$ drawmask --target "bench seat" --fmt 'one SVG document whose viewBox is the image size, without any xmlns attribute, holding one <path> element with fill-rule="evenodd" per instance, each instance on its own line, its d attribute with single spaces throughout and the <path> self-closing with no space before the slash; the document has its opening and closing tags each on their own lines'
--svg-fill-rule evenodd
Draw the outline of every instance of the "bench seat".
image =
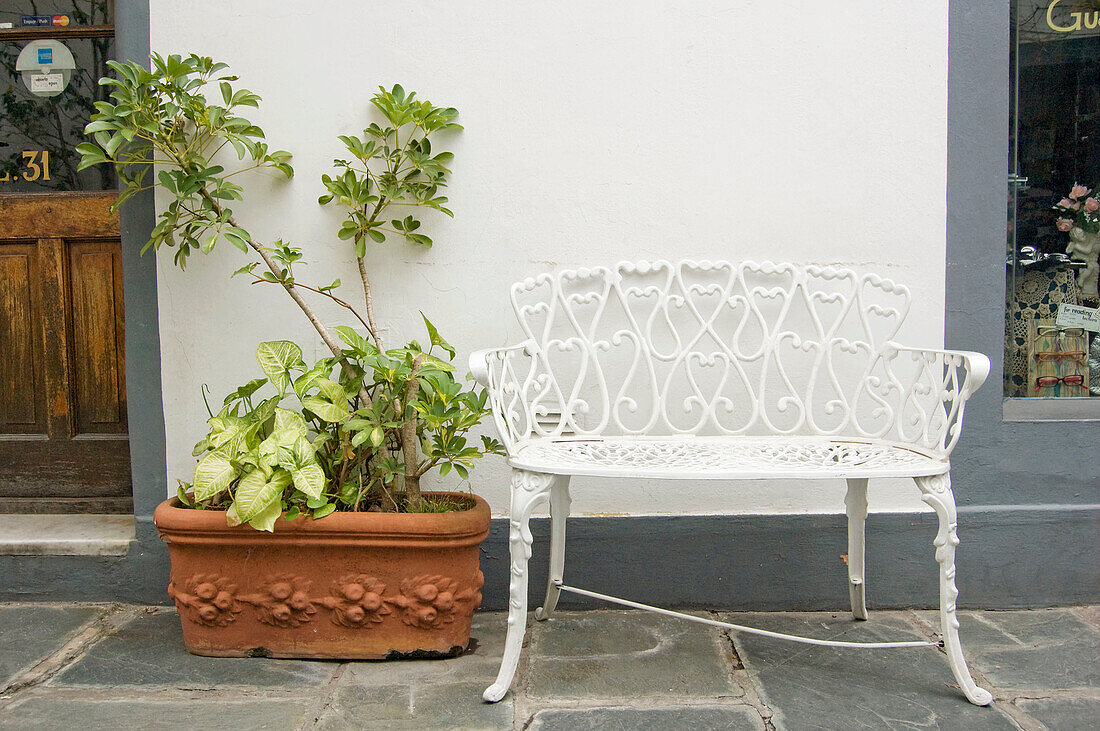
<svg viewBox="0 0 1100 731">
<path fill-rule="evenodd" d="M 907 445 L 901 445 L 883 441 L 865 441 L 837 438 L 796 436 L 743 437 L 739 436 L 697 437 L 662 437 L 627 436 L 608 438 L 579 437 L 535 439 L 513 450 L 509 462 L 512 467 L 541 473 L 581 476 L 678 479 L 737 479 L 788 478 L 817 479 L 892 477 L 912 477 L 946 473 L 950 464 Z"/>
</svg>

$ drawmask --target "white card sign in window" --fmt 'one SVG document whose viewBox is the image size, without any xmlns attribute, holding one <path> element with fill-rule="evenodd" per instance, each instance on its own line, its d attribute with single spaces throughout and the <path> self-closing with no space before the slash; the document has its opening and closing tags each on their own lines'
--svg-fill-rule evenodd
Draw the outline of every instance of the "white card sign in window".
<svg viewBox="0 0 1100 731">
<path fill-rule="evenodd" d="M 30 74 L 30 90 L 32 93 L 52 96 L 64 90 L 65 86 L 63 74 L 59 73 Z"/>
<path fill-rule="evenodd" d="M 1094 332 L 1100 332 L 1100 309 L 1067 304 L 1059 304 L 1056 320 L 1056 325 L 1060 328 L 1080 328 Z"/>
</svg>

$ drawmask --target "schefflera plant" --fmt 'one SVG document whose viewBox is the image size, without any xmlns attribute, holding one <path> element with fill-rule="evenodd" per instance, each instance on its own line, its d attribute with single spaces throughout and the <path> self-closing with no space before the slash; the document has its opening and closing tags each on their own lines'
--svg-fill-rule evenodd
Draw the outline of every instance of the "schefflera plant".
<svg viewBox="0 0 1100 731">
<path fill-rule="evenodd" d="M 456 508 L 421 499 L 419 479 L 433 468 L 467 478 L 473 462 L 486 453 L 504 453 L 497 441 L 483 437 L 480 446 L 469 445 L 466 434 L 488 415 L 485 392 L 457 382 L 451 362 L 455 352 L 425 317 L 429 348 L 414 342 L 386 351 L 374 316 L 364 241 L 381 242 L 392 232 L 417 245 L 431 245 L 414 216 L 375 225 L 392 206 L 425 206 L 450 214 L 437 190 L 445 185 L 450 153 L 431 154 L 428 134 L 457 127 L 455 109 L 437 107 L 396 86 L 381 90 L 370 101 L 387 117 L 387 127 L 375 125 L 378 155 L 360 140 L 357 158 L 386 166 L 364 173 L 373 180 L 353 196 L 338 196 L 356 210 L 354 231 L 345 223 L 339 237 L 354 240 L 363 289 L 363 310 L 336 294 L 340 280 L 322 286 L 299 279 L 294 265 L 304 257 L 300 249 L 280 240 L 263 245 L 236 221 L 230 204 L 243 199 L 244 189 L 230 178 L 252 168 L 270 167 L 290 177 L 289 153 L 269 150 L 261 129 L 240 115 L 241 107 L 258 107 L 260 96 L 233 86 L 237 77 L 221 74 L 227 66 L 196 55 L 163 57 L 153 54 L 150 70 L 133 63 L 109 62 L 117 76 L 99 82 L 113 87 L 110 102 L 101 102 L 86 131 L 91 140 L 79 146 L 83 167 L 106 162 L 115 166 L 125 187 L 117 206 L 139 191 L 159 186 L 170 198 L 145 248 L 176 247 L 175 261 L 182 269 L 193 252 L 208 253 L 225 240 L 254 258 L 234 273 L 281 287 L 295 302 L 333 354 L 307 367 L 300 346 L 286 340 L 261 343 L 256 354 L 264 375 L 229 393 L 193 454 L 200 458 L 191 484 L 180 482 L 179 499 L 192 508 L 227 508 L 227 521 L 271 531 L 279 514 L 291 519 L 307 512 L 317 519 L 337 510 L 424 511 Z M 309 298 L 324 297 L 343 308 L 367 331 L 367 338 L 350 326 L 326 327 Z M 240 166 L 227 173 L 225 148 L 232 149 Z M 361 218 L 360 195 L 375 196 Z M 340 186 L 326 175 L 325 187 Z M 342 138 L 350 150 L 356 138 Z"/>
</svg>

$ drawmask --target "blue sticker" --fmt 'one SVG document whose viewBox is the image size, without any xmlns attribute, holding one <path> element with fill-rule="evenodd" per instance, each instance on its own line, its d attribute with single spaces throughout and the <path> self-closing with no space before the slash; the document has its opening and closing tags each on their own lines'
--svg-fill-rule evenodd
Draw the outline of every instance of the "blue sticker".
<svg viewBox="0 0 1100 731">
<path fill-rule="evenodd" d="M 53 64 L 53 48 L 38 48 L 38 64 L 40 65 Z"/>
</svg>

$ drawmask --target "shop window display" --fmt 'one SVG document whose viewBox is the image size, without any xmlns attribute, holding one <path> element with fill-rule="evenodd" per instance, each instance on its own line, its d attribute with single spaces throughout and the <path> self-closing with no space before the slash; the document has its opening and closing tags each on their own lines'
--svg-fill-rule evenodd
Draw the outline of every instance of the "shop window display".
<svg viewBox="0 0 1100 731">
<path fill-rule="evenodd" d="M 1100 121 L 1100 1 L 1018 0 L 1013 7 L 1013 55 L 1014 93 L 1010 131 L 1010 157 L 1013 173 L 1010 182 L 1004 387 L 1006 396 L 1018 398 L 1086 398 L 1100 396 L 1100 297 L 1096 283 L 1100 267 Z"/>
</svg>

